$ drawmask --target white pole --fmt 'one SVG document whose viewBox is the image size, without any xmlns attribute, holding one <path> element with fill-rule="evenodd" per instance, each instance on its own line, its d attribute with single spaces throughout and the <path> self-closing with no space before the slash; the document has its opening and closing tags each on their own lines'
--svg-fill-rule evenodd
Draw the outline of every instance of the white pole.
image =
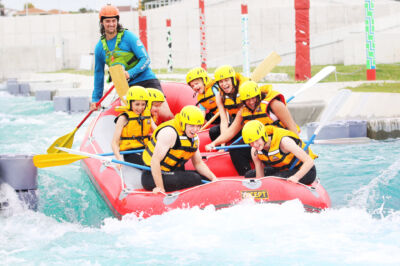
<svg viewBox="0 0 400 266">
<path fill-rule="evenodd" d="M 173 68 L 172 55 L 172 45 L 171 28 L 171 19 L 167 19 L 166 21 L 167 31 L 167 36 L 168 54 L 168 58 L 167 62 L 168 72 L 172 72 Z"/>
<path fill-rule="evenodd" d="M 248 29 L 248 11 L 247 4 L 242 4 L 241 7 L 241 11 L 242 31 L 242 43 L 243 63 L 243 72 L 246 77 L 250 76 L 249 55 L 249 50 Z"/>
</svg>

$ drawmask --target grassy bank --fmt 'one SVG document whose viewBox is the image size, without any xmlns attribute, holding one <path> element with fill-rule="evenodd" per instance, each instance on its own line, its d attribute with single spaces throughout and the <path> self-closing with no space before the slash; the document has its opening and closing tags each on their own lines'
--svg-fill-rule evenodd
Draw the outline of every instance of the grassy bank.
<svg viewBox="0 0 400 266">
<path fill-rule="evenodd" d="M 336 76 L 334 73 L 327 77 L 323 82 L 333 82 L 356 81 L 366 81 L 366 69 L 365 65 L 336 65 Z M 376 70 L 376 80 L 400 80 L 400 64 L 378 64 Z M 278 73 L 287 73 L 290 78 L 290 82 L 295 82 L 294 78 L 295 74 L 295 66 L 278 66 L 273 69 L 273 72 Z M 311 72 L 312 76 L 319 72 L 325 65 L 315 65 L 311 67 Z"/>
<path fill-rule="evenodd" d="M 400 93 L 400 84 L 399 82 L 387 83 L 389 82 L 385 82 L 381 83 L 364 83 L 359 86 L 353 88 L 349 87 L 347 88 L 355 92 L 373 92 L 396 93 Z"/>
</svg>

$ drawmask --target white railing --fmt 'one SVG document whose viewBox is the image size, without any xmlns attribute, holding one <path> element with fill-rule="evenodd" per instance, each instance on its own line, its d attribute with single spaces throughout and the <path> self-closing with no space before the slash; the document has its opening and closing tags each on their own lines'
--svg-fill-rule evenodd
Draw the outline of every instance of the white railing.
<svg viewBox="0 0 400 266">
<path fill-rule="evenodd" d="M 170 5 L 174 3 L 182 1 L 183 0 L 153 0 L 155 1 L 147 2 L 145 4 L 145 10 L 150 9 L 158 8 L 161 7 Z"/>
</svg>

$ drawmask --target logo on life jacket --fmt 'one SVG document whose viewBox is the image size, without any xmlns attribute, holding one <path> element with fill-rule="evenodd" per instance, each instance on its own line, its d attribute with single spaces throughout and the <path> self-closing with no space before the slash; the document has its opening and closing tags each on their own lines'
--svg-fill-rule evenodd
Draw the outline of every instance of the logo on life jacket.
<svg viewBox="0 0 400 266">
<path fill-rule="evenodd" d="M 279 160 L 279 158 L 275 156 L 273 156 L 272 160 L 274 161 Z"/>
<path fill-rule="evenodd" d="M 254 191 L 241 191 L 241 195 L 242 199 L 250 199 L 248 198 L 257 199 L 267 199 L 269 198 L 268 193 L 266 190 L 256 190 Z"/>
</svg>

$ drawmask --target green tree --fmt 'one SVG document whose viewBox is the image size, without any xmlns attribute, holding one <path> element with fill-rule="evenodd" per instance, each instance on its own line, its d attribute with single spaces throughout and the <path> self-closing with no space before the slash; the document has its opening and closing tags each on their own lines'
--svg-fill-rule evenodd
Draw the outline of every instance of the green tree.
<svg viewBox="0 0 400 266">
<path fill-rule="evenodd" d="M 4 4 L 3 6 L 2 1 L 2 0 L 0 0 L 0 16 L 5 16 Z"/>
<path fill-rule="evenodd" d="M 26 8 L 30 9 L 31 8 L 35 8 L 35 7 L 32 3 L 28 2 L 30 3 L 25 3 L 24 6 L 24 11 Z"/>
</svg>

